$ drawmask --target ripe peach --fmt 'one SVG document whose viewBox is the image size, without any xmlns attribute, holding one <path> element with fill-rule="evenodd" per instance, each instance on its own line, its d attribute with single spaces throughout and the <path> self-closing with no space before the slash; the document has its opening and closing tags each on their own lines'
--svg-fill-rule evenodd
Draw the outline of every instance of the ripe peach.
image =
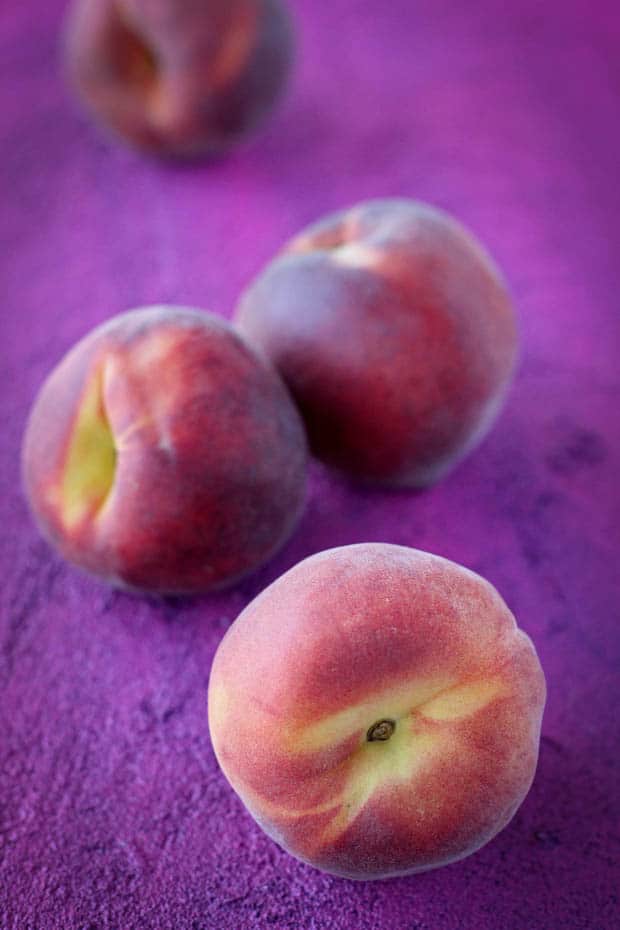
<svg viewBox="0 0 620 930">
<path fill-rule="evenodd" d="M 225 151 L 262 121 L 274 104 L 286 81 L 292 56 L 292 32 L 288 14 L 280 0 L 75 0 L 67 22 L 65 55 L 70 78 L 85 104 L 100 121 L 131 144 L 163 154 L 192 155 Z"/>
<path fill-rule="evenodd" d="M 312 449 L 318 457 L 363 479 L 393 485 L 425 486 L 443 476 L 484 434 L 496 414 L 513 370 L 517 342 L 515 322 L 508 293 L 496 267 L 470 234 L 448 215 L 427 205 L 403 199 L 374 200 L 326 217 L 292 239 L 242 296 L 237 311 L 237 328 L 272 360 L 291 389 L 306 422 Z"/>
<path fill-rule="evenodd" d="M 152 307 L 121 314 L 90 333 L 65 356 L 43 385 L 32 410 L 24 438 L 22 461 L 25 492 L 43 533 L 68 560 L 118 586 L 164 593 L 204 591 L 232 582 L 265 561 L 288 536 L 299 513 L 304 496 L 306 449 L 302 423 L 279 377 L 245 345 L 226 322 L 210 314 L 172 307 Z"/>
<path fill-rule="evenodd" d="M 209 724 L 214 748 L 222 770 L 259 825 L 288 852 L 315 867 L 349 878 L 370 879 L 424 871 L 461 858 L 481 847 L 508 823 L 528 791 L 535 771 L 545 690 L 544 677 L 534 649 L 495 589 L 481 577 L 443 558 L 392 544 L 362 544 L 324 551 L 298 564 L 261 593 L 234 622 L 216 652 L 209 685 Z"/>
</svg>

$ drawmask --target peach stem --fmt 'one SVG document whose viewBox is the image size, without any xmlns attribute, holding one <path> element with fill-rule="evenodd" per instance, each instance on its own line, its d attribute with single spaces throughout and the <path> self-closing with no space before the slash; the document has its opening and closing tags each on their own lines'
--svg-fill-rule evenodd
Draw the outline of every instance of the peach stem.
<svg viewBox="0 0 620 930">
<path fill-rule="evenodd" d="M 394 721 L 387 719 L 383 719 L 373 724 L 367 732 L 367 741 L 388 741 L 394 732 L 396 725 Z"/>
</svg>

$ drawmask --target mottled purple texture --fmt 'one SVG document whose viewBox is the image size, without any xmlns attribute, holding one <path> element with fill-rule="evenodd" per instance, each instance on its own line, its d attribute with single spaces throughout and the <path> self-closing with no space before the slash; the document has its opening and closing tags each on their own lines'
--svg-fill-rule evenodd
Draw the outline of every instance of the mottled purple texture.
<svg viewBox="0 0 620 930">
<path fill-rule="evenodd" d="M 109 146 L 81 116 L 60 79 L 56 37 L 64 4 L 58 0 L 7 0 L 0 14 L 1 288 L 0 471 L 0 927 L 4 930 L 492 930 L 611 930 L 617 920 L 618 872 L 619 461 L 620 239 L 620 17 L 615 0 L 561 2 L 421 0 L 298 2 L 301 59 L 289 99 L 263 134 L 223 163 L 172 168 Z M 203 305 L 229 316 L 239 291 L 288 236 L 319 215 L 367 196 L 418 195 L 454 212 L 487 243 L 511 281 L 522 323 L 523 359 L 506 410 L 485 443 L 442 484 L 424 493 L 359 491 L 316 465 L 302 527 L 275 561 L 232 592 L 198 600 L 152 602 L 108 591 L 62 564 L 36 533 L 19 490 L 18 453 L 25 417 L 39 383 L 63 352 L 91 326 L 130 306 L 159 301 Z M 431 874 L 358 885 L 319 874 L 283 854 L 250 820 L 216 768 L 206 726 L 206 689 L 211 658 L 224 630 L 253 595 L 297 560 L 328 545 L 384 539 L 428 549 L 471 567 L 494 582 L 537 645 L 550 685 L 539 769 L 532 791 L 510 827 L 474 857 Z"/>
</svg>

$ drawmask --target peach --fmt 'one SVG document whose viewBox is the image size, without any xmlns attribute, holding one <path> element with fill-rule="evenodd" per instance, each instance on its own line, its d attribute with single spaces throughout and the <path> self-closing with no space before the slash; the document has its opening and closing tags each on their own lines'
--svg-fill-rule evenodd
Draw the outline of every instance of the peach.
<svg viewBox="0 0 620 930">
<path fill-rule="evenodd" d="M 227 632 L 214 658 L 209 685 L 209 723 L 213 746 L 224 774 L 261 827 L 290 854 L 320 869 L 349 878 L 372 879 L 423 871 L 460 859 L 482 846 L 507 824 L 528 792 L 536 766 L 546 683 L 534 648 L 495 589 L 481 577 L 443 558 L 401 546 L 368 543 L 329 550 L 305 559 L 263 591 L 242 613 Z"/>
<path fill-rule="evenodd" d="M 43 533 L 65 558 L 117 586 L 163 593 L 202 592 L 231 582 L 260 565 L 281 545 L 291 531 L 302 506 L 305 486 L 306 446 L 302 423 L 280 378 L 236 335 L 228 323 L 210 314 L 175 307 L 150 307 L 118 315 L 86 336 L 62 359 L 42 387 L 31 412 L 24 439 L 22 456 L 24 489 Z"/>
<path fill-rule="evenodd" d="M 75 0 L 67 21 L 65 55 L 69 76 L 83 102 L 100 122 L 133 145 L 159 153 L 186 156 L 225 151 L 259 124 L 270 111 L 284 87 L 292 56 L 292 33 L 289 15 L 280 0 Z"/>
<path fill-rule="evenodd" d="M 293 238 L 242 295 L 237 311 L 237 328 L 275 364 L 287 383 L 305 419 L 313 452 L 324 461 L 367 481 L 404 486 L 425 486 L 439 479 L 479 441 L 496 415 L 513 370 L 517 343 L 515 321 L 506 287 L 490 258 L 463 227 L 445 213 L 423 204 L 403 199 L 370 201 L 326 217 Z"/>
</svg>

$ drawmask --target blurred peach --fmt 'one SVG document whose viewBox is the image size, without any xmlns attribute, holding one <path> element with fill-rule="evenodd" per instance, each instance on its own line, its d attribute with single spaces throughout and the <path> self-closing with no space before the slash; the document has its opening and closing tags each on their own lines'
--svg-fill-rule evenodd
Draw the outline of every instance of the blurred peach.
<svg viewBox="0 0 620 930">
<path fill-rule="evenodd" d="M 255 128 L 268 115 L 284 86 L 292 60 L 292 30 L 287 10 L 280 0 L 75 0 L 67 21 L 65 56 L 70 79 L 88 108 L 100 123 L 135 146 L 162 154 L 186 156 L 223 152 Z"/>
</svg>

